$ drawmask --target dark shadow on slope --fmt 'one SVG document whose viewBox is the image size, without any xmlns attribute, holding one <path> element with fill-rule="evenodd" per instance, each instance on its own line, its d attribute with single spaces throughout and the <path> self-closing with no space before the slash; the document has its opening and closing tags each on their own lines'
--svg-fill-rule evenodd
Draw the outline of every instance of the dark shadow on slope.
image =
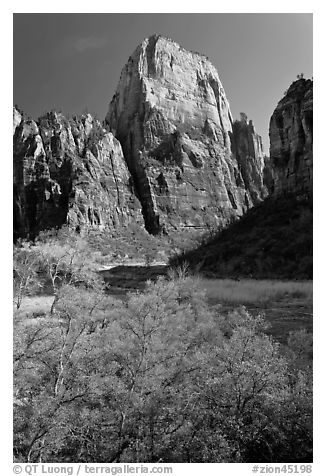
<svg viewBox="0 0 326 476">
<path fill-rule="evenodd" d="M 184 253 L 171 259 L 170 265 L 177 266 L 187 261 L 191 269 L 208 276 L 237 278 L 244 277 L 276 279 L 312 279 L 313 275 L 312 263 L 313 247 L 313 212 L 312 199 L 308 197 L 302 198 L 288 195 L 280 197 L 270 197 L 260 204 L 247 212 L 247 214 L 224 230 L 202 243 L 198 248 Z"/>
</svg>

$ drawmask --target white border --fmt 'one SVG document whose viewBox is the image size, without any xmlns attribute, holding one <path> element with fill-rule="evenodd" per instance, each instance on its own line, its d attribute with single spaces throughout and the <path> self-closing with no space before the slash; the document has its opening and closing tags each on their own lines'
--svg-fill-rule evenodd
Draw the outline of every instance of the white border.
<svg viewBox="0 0 326 476">
<path fill-rule="evenodd" d="M 190 3 L 167 0 L 163 2 L 122 2 L 94 1 L 86 3 L 57 0 L 51 3 L 38 0 L 31 2 L 22 1 L 6 2 L 1 6 L 1 43 L 2 47 L 1 90 L 1 145 L 2 177 L 0 188 L 1 220 L 1 262 L 2 266 L 1 281 L 2 310 L 1 355 L 1 380 L 2 384 L 1 401 L 1 439 L 0 444 L 1 460 L 6 466 L 1 471 L 2 475 L 12 474 L 12 406 L 11 393 L 12 371 L 11 361 L 12 351 L 12 327 L 11 284 L 12 262 L 11 256 L 12 242 L 12 158 L 12 143 L 11 135 L 13 86 L 12 67 L 12 13 L 94 13 L 98 12 L 113 13 L 210 13 L 314 13 L 314 131 L 315 135 L 314 148 L 315 161 L 314 182 L 314 265 L 315 272 L 314 293 L 314 349 L 315 353 L 314 376 L 314 464 L 313 475 L 321 475 L 325 473 L 324 457 L 325 409 L 325 360 L 322 351 L 325 347 L 325 314 L 323 310 L 325 306 L 323 293 L 324 287 L 323 277 L 325 272 L 324 250 L 326 214 L 324 208 L 324 193 L 326 174 L 325 166 L 326 160 L 325 145 L 322 150 L 326 109 L 325 94 L 326 84 L 324 72 L 326 18 L 322 2 L 312 1 L 275 1 L 271 2 L 245 1 L 222 2 L 224 4 L 196 2 Z M 198 471 L 205 471 L 205 474 L 223 475 L 234 474 L 251 474 L 252 464 L 209 464 L 177 465 L 174 474 L 193 474 Z"/>
</svg>

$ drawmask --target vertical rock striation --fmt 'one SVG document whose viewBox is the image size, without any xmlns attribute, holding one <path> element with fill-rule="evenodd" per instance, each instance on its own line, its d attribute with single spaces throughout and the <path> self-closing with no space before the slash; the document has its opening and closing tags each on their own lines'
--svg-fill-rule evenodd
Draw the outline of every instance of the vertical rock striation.
<svg viewBox="0 0 326 476">
<path fill-rule="evenodd" d="M 106 120 L 109 126 L 120 142 L 130 171 L 133 176 L 142 207 L 146 227 L 152 234 L 167 230 L 191 228 L 201 229 L 210 225 L 223 226 L 233 217 L 242 215 L 248 208 L 265 196 L 267 190 L 262 184 L 260 158 L 255 164 L 256 156 L 242 153 L 241 139 L 237 147 L 241 152 L 239 157 L 234 151 L 233 123 L 230 107 L 216 69 L 205 56 L 187 51 L 171 40 L 155 35 L 143 41 L 134 52 L 123 69 L 116 92 L 110 104 Z M 252 154 L 261 152 L 257 148 Z M 253 180 L 255 185 L 247 186 Z"/>
<path fill-rule="evenodd" d="M 118 226 L 132 220 L 143 223 L 140 205 L 133 192 L 133 183 L 125 162 L 119 142 L 96 121 L 90 115 L 86 115 L 67 120 L 62 114 L 52 112 L 40 118 L 38 123 L 25 117 L 14 107 L 14 237 L 32 236 L 41 230 L 67 224 L 77 228 L 84 226 Z"/>
<path fill-rule="evenodd" d="M 266 178 L 266 159 L 264 155 L 263 145 L 261 136 L 256 133 L 252 120 L 248 121 L 247 117 L 245 113 L 240 113 L 240 120 L 235 120 L 233 124 L 234 150 L 246 188 L 249 192 L 254 205 L 255 205 L 268 195 L 268 188 L 265 184 Z"/>
<path fill-rule="evenodd" d="M 276 195 L 291 192 L 297 195 L 312 193 L 313 141 L 313 84 L 311 80 L 307 80 L 302 78 L 292 83 L 285 95 L 279 102 L 271 118 L 269 130 L 270 142 L 270 157 L 274 171 L 274 192 Z"/>
</svg>

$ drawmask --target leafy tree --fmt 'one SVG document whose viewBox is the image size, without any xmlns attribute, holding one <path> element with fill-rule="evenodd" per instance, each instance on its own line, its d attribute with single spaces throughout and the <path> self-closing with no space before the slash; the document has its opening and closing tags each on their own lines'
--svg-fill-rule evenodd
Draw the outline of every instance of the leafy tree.
<svg viewBox="0 0 326 476">
<path fill-rule="evenodd" d="M 100 301 L 96 292 L 66 285 L 59 290 L 60 296 L 55 316 L 36 319 L 18 319 L 15 323 L 14 367 L 15 387 L 15 447 L 16 457 L 20 460 L 28 462 L 54 458 L 64 446 L 64 440 L 75 424 L 83 407 L 87 402 L 91 403 L 93 394 L 92 388 L 93 384 L 92 378 L 96 379 L 96 362 L 99 351 L 96 328 L 103 326 L 103 307 L 107 308 L 106 295 Z"/>
<path fill-rule="evenodd" d="M 44 239 L 38 241 L 33 248 L 35 253 L 39 258 L 39 265 L 42 272 L 49 278 L 54 300 L 51 309 L 51 313 L 54 314 L 59 297 L 59 291 L 62 284 L 82 285 L 87 287 L 100 289 L 100 279 L 95 268 L 93 259 L 89 254 L 87 247 L 87 242 L 76 235 L 69 242 L 54 238 L 44 241 Z"/>
</svg>

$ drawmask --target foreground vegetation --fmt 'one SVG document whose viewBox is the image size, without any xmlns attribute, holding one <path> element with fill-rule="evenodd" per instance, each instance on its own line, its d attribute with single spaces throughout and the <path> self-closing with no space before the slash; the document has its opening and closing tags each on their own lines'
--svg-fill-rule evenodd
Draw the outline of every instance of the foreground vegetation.
<svg viewBox="0 0 326 476">
<path fill-rule="evenodd" d="M 25 244 L 15 248 L 14 380 L 15 384 L 14 441 L 14 455 L 17 462 L 283 462 L 307 462 L 312 460 L 312 407 L 311 335 L 303 330 L 289 334 L 287 353 L 282 352 L 279 344 L 266 334 L 267 326 L 262 315 L 253 315 L 241 306 L 226 313 L 209 305 L 205 288 L 182 270 L 148 284 L 143 292 L 130 293 L 124 301 L 110 296 L 95 272 L 98 262 L 90 257 L 87 244 L 73 236 L 63 242 L 48 236 L 31 245 Z M 21 313 L 25 297 L 41 292 L 52 295 L 52 307 L 41 315 Z"/>
</svg>

